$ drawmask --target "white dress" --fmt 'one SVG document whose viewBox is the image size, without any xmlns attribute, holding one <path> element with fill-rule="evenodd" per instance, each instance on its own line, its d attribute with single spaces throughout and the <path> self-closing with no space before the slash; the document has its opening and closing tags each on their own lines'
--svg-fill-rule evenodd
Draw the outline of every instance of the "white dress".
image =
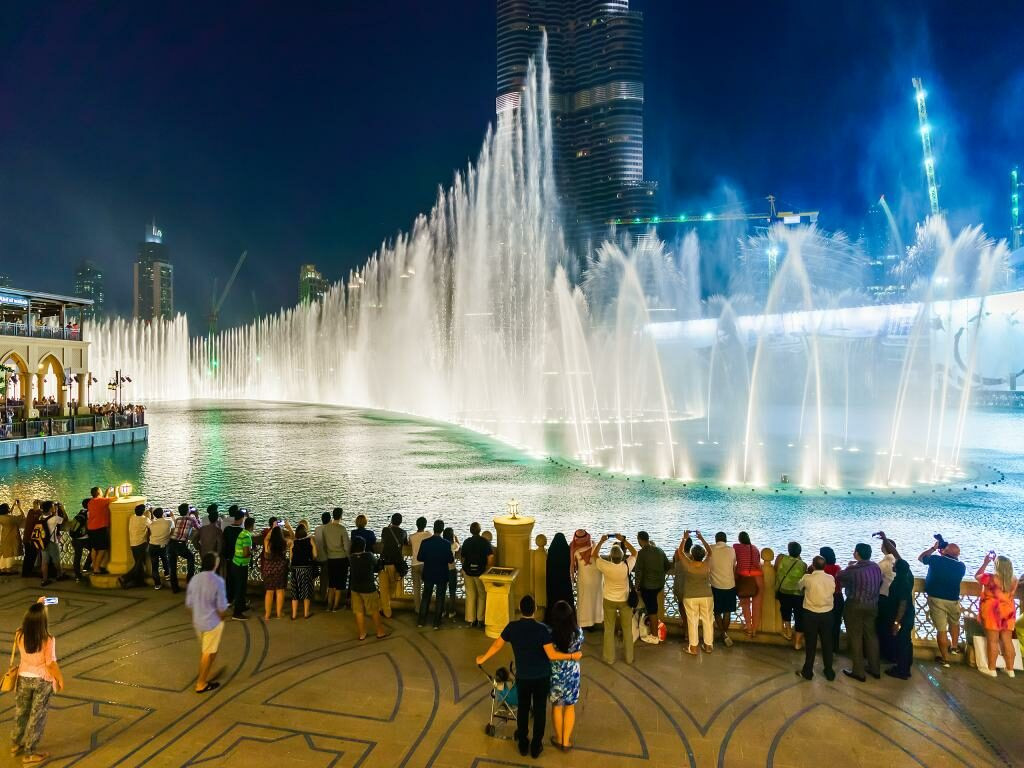
<svg viewBox="0 0 1024 768">
<path fill-rule="evenodd" d="M 581 552 L 576 552 L 577 568 L 577 619 L 580 627 L 589 627 L 603 622 L 603 576 L 592 560 L 590 564 L 585 563 Z"/>
</svg>

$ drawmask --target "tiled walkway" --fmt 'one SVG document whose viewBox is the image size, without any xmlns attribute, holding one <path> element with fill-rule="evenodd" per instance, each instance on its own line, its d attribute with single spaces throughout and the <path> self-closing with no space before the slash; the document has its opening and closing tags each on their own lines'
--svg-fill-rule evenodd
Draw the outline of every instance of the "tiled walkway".
<svg viewBox="0 0 1024 768">
<path fill-rule="evenodd" d="M 471 768 L 528 765 L 640 768 L 644 766 L 932 766 L 1024 765 L 1024 678 L 990 680 L 967 668 L 944 669 L 919 661 L 909 684 L 887 679 L 861 684 L 842 678 L 830 684 L 819 677 L 807 684 L 794 677 L 799 655 L 781 648 L 737 646 L 694 659 L 674 639 L 662 647 L 638 646 L 635 667 L 601 662 L 599 634 L 588 639 L 575 750 L 562 754 L 549 746 L 537 762 L 519 756 L 511 741 L 485 736 L 490 688 L 472 659 L 489 644 L 481 632 L 450 625 L 438 632 L 417 630 L 409 612 L 397 615 L 390 638 L 358 642 L 351 613 L 317 614 L 308 621 L 229 622 L 221 649 L 222 689 L 202 697 L 191 692 L 198 647 L 182 599 L 166 591 L 100 592 L 68 584 L 52 590 L 62 601 L 50 614 L 68 687 L 53 706 L 42 747 L 56 756 L 51 766 L 241 766 L 246 768 L 420 766 Z M 26 605 L 40 593 L 33 583 L 6 577 L 0 583 L 0 639 L 8 644 Z M 12 696 L 2 696 L 0 706 L 5 735 L 11 722 Z M 19 765 L 3 749 L 0 765 Z"/>
</svg>

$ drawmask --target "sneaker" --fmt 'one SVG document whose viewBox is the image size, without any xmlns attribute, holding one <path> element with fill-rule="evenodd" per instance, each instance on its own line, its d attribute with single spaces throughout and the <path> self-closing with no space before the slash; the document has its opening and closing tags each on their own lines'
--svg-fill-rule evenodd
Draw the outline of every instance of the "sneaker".
<svg viewBox="0 0 1024 768">
<path fill-rule="evenodd" d="M 162 588 L 162 584 L 158 582 L 156 584 L 155 582 L 154 588 L 155 590 L 159 590 Z"/>
<path fill-rule="evenodd" d="M 942 657 L 941 655 L 936 655 L 934 659 L 936 663 L 939 663 L 942 667 L 946 668 L 950 668 L 950 662 Z"/>
<path fill-rule="evenodd" d="M 727 633 L 723 633 L 723 642 L 726 647 L 732 647 L 734 643 Z"/>
<path fill-rule="evenodd" d="M 239 614 L 237 615 L 232 615 L 232 620 L 239 621 L 247 621 L 249 617 L 243 614 Z"/>
<path fill-rule="evenodd" d="M 985 675 L 993 678 L 997 678 L 997 672 L 994 670 L 983 670 L 979 669 L 980 672 Z"/>
<path fill-rule="evenodd" d="M 1015 678 L 1015 674 L 1014 670 L 1010 669 L 1004 669 L 1005 673 L 1008 678 L 1013 679 Z"/>
</svg>

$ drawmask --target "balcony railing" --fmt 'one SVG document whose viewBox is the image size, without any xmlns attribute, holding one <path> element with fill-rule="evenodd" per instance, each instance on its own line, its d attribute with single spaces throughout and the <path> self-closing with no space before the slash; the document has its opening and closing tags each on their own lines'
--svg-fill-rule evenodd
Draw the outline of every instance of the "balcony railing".
<svg viewBox="0 0 1024 768">
<path fill-rule="evenodd" d="M 0 322 L 0 335 L 26 337 L 42 338 L 75 341 L 81 341 L 81 329 L 77 327 L 59 327 L 40 325 L 34 325 L 30 328 L 26 323 Z"/>
<path fill-rule="evenodd" d="M 30 438 L 79 433 L 87 433 L 145 426 L 145 414 L 96 415 L 55 418 L 40 418 L 16 421 L 11 424 L 0 423 L 0 440 Z"/>
</svg>

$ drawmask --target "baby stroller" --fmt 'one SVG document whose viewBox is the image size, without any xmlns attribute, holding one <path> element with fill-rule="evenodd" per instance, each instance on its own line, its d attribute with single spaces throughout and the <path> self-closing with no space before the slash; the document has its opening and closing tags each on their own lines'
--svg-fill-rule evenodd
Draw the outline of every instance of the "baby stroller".
<svg viewBox="0 0 1024 768">
<path fill-rule="evenodd" d="M 491 685 L 490 700 L 491 700 L 489 721 L 485 728 L 485 733 L 489 736 L 505 739 L 511 739 L 512 735 L 498 735 L 498 725 L 515 724 L 517 718 L 518 694 L 514 676 L 514 666 L 510 666 L 512 671 L 503 667 L 498 668 L 493 677 L 481 666 L 481 671 L 487 678 Z"/>
</svg>

